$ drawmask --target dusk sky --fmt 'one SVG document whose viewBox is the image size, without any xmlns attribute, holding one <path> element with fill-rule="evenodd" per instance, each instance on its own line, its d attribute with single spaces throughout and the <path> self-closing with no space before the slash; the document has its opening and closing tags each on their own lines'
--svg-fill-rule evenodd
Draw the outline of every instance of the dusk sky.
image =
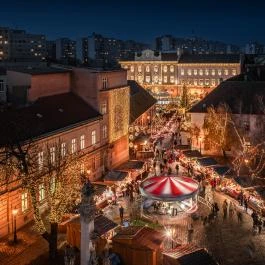
<svg viewBox="0 0 265 265">
<path fill-rule="evenodd" d="M 243 45 L 250 41 L 257 41 L 265 44 L 265 1 L 227 0 L 220 1 L 218 0 L 198 0 L 180 1 L 176 0 L 162 1 L 155 0 L 151 1 L 143 1 L 135 0 L 125 1 L 115 0 L 111 1 L 103 0 L 96 1 L 84 0 L 67 0 L 63 1 L 57 0 L 36 1 L 30 0 L 20 0 L 2 2 L 0 12 L 0 25 L 25 29 L 29 32 L 36 33 L 42 33 L 46 35 L 48 40 L 60 37 L 68 37 L 75 38 L 83 36 L 87 36 L 94 32 L 100 33 L 107 36 L 125 39 L 131 39 L 151 43 L 155 37 L 165 34 L 171 34 L 177 37 L 190 37 L 193 30 L 195 35 L 208 39 L 224 41 L 230 43 Z"/>
</svg>

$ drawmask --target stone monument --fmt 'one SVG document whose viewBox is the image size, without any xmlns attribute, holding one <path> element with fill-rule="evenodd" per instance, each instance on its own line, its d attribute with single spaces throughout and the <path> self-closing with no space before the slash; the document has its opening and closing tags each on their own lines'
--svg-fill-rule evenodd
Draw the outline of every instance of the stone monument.
<svg viewBox="0 0 265 265">
<path fill-rule="evenodd" d="M 95 236 L 94 233 L 94 224 L 95 212 L 96 208 L 94 200 L 94 190 L 92 185 L 89 179 L 84 185 L 81 192 L 81 201 L 79 209 L 81 226 L 81 247 L 80 251 L 81 265 L 97 265 L 97 260 L 93 240 Z"/>
</svg>

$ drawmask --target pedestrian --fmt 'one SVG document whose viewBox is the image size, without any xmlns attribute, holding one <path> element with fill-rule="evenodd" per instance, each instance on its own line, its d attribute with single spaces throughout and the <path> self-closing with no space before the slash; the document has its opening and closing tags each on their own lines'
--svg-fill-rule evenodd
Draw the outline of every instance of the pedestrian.
<svg viewBox="0 0 265 265">
<path fill-rule="evenodd" d="M 238 197 L 238 198 L 240 206 L 243 206 L 244 197 L 243 192 L 241 189 L 239 196 Z"/>
<path fill-rule="evenodd" d="M 172 174 L 172 170 L 170 166 L 168 168 L 168 175 L 171 175 Z"/>
<path fill-rule="evenodd" d="M 234 206 L 233 202 L 230 201 L 229 208 L 229 218 L 232 219 L 234 214 Z"/>
<path fill-rule="evenodd" d="M 213 206 L 213 208 L 214 216 L 217 217 L 218 216 L 219 208 L 217 203 L 215 202 Z"/>
<path fill-rule="evenodd" d="M 228 204 L 226 198 L 223 203 L 223 215 L 224 221 L 227 217 L 227 212 Z"/>
<path fill-rule="evenodd" d="M 176 163 L 175 169 L 176 171 L 177 176 L 179 173 L 179 165 L 180 164 Z"/>
<path fill-rule="evenodd" d="M 238 223 L 241 224 L 242 224 L 243 218 L 242 220 L 243 215 L 242 217 L 242 213 L 239 209 L 237 212 Z"/>
<path fill-rule="evenodd" d="M 120 205 L 119 210 L 120 217 L 121 223 L 123 223 L 124 209 L 122 206 L 123 205 Z"/>
<path fill-rule="evenodd" d="M 262 217 L 258 217 L 258 224 L 257 222 L 258 226 L 258 230 L 259 234 L 261 234 L 263 223 L 262 219 L 260 218 Z"/>
</svg>

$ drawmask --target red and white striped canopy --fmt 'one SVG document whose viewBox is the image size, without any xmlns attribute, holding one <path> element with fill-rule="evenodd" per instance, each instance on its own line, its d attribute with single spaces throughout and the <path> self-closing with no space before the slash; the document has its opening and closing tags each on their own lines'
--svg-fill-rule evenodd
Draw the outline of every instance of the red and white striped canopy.
<svg viewBox="0 0 265 265">
<path fill-rule="evenodd" d="M 192 197 L 194 195 L 198 192 L 199 185 L 196 181 L 188 177 L 161 176 L 154 176 L 144 180 L 141 184 L 140 187 L 141 194 L 146 197 L 148 197 L 159 200 L 166 201 L 177 201 Z"/>
</svg>

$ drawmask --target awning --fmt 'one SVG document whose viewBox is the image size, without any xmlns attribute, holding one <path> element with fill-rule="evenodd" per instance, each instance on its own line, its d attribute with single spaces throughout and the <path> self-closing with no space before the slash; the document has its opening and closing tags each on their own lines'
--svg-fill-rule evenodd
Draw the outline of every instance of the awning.
<svg viewBox="0 0 265 265">
<path fill-rule="evenodd" d="M 110 170 L 104 178 L 104 181 L 122 181 L 126 179 L 127 176 L 128 178 L 128 172 L 116 170 L 112 170 L 111 172 Z"/>
<path fill-rule="evenodd" d="M 189 158 L 198 157 L 202 157 L 201 153 L 197 150 L 193 150 L 189 149 L 190 150 L 184 150 L 183 153 L 186 157 L 191 157 Z"/>
<path fill-rule="evenodd" d="M 200 165 L 203 166 L 208 167 L 206 166 L 210 166 L 217 165 L 218 164 L 216 160 L 214 158 L 210 157 L 204 157 L 202 158 L 198 158 L 197 160 Z"/>
<path fill-rule="evenodd" d="M 118 167 L 117 166 L 117 170 L 123 170 L 127 171 L 134 170 L 142 170 L 145 163 L 145 162 L 137 160 L 130 160 L 122 164 Z"/>
</svg>

